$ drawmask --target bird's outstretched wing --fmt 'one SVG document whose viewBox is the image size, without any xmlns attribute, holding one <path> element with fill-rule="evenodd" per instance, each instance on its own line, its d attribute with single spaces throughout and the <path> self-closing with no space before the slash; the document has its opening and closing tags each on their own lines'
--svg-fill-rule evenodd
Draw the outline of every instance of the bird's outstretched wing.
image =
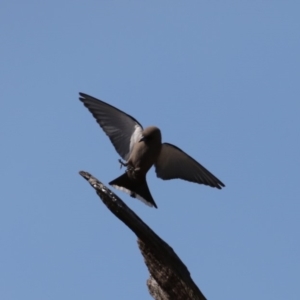
<svg viewBox="0 0 300 300">
<path fill-rule="evenodd" d="M 104 102 L 93 97 L 83 93 L 79 93 L 80 97 L 79 99 L 88 109 L 92 114 L 98 123 L 110 139 L 116 150 L 123 159 L 126 160 L 128 159 L 132 150 L 134 144 L 140 140 L 142 136 L 143 129 L 140 123 L 135 119 L 129 115 L 118 109 Z"/>
<path fill-rule="evenodd" d="M 225 186 L 222 182 L 196 161 L 176 146 L 167 143 L 163 143 L 162 146 L 161 152 L 157 161 L 155 165 L 157 177 L 165 180 L 178 178 L 197 183 L 206 185 L 220 189 Z"/>
</svg>

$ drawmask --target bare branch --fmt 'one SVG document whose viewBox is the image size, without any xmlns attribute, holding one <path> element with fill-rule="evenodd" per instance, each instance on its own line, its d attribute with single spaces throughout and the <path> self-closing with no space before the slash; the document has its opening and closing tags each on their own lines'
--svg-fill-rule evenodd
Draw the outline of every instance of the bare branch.
<svg viewBox="0 0 300 300">
<path fill-rule="evenodd" d="M 192 299 L 195 300 L 202 300 L 206 299 L 191 278 L 189 271 L 170 246 L 166 243 L 139 218 L 122 200 L 109 189 L 89 173 L 82 171 L 79 174 L 89 182 L 108 209 L 135 233 L 138 238 L 138 245 L 143 256 L 146 264 L 150 273 L 150 277 L 147 281 L 148 290 L 154 299 L 159 300 L 173 299 L 184 300 Z"/>
</svg>

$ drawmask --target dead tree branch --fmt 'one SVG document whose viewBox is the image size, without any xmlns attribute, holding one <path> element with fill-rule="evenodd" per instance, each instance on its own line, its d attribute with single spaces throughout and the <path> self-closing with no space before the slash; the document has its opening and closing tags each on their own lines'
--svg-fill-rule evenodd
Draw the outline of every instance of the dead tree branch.
<svg viewBox="0 0 300 300">
<path fill-rule="evenodd" d="M 109 210 L 135 233 L 138 238 L 138 245 L 150 273 L 150 277 L 147 281 L 148 290 L 154 299 L 159 300 L 173 299 L 184 300 L 190 299 L 195 300 L 202 300 L 206 299 L 199 289 L 193 281 L 187 268 L 169 245 L 166 243 L 145 224 L 119 197 L 112 192 L 104 185 L 89 173 L 82 171 L 79 174 L 84 177 L 96 191 L 98 195 Z"/>
</svg>

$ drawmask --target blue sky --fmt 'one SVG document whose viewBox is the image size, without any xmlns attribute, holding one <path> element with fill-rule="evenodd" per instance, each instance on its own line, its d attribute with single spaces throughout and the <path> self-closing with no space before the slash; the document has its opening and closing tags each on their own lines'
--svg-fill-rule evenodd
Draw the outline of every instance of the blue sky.
<svg viewBox="0 0 300 300">
<path fill-rule="evenodd" d="M 121 192 L 116 192 L 147 224 L 173 248 L 190 270 L 193 279 L 208 299 L 284 299 L 299 300 L 300 259 L 299 223 L 300 201 L 299 185 L 300 73 L 300 3 L 296 1 L 63 1 L 2 1 L 0 13 L 1 55 L 0 81 L 1 95 L 0 126 L 1 137 L 0 242 L 0 297 L 7 300 L 24 299 L 151 299 L 146 288 L 148 273 L 136 243 L 136 237 L 105 208 L 89 185 L 77 173 L 81 170 L 89 171 L 105 184 L 120 175 L 117 153 L 91 115 L 78 99 L 78 92 L 84 92 L 101 99 L 129 113 L 145 126 L 156 125 L 161 128 L 164 141 L 175 144 L 195 158 L 227 185 L 222 191 L 178 180 L 164 181 L 157 179 L 153 170 L 148 173 L 148 183 L 159 209 L 152 209 Z"/>
</svg>

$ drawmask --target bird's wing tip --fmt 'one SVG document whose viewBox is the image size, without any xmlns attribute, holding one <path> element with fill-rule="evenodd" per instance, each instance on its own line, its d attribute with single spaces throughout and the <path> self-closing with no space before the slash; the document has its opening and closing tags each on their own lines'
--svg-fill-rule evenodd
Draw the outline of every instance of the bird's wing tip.
<svg viewBox="0 0 300 300">
<path fill-rule="evenodd" d="M 220 182 L 219 184 L 219 188 L 221 189 L 225 187 L 226 187 L 224 183 Z"/>
<path fill-rule="evenodd" d="M 86 94 L 79 92 L 79 99 L 81 102 L 85 102 L 84 101 L 86 98 Z"/>
</svg>

